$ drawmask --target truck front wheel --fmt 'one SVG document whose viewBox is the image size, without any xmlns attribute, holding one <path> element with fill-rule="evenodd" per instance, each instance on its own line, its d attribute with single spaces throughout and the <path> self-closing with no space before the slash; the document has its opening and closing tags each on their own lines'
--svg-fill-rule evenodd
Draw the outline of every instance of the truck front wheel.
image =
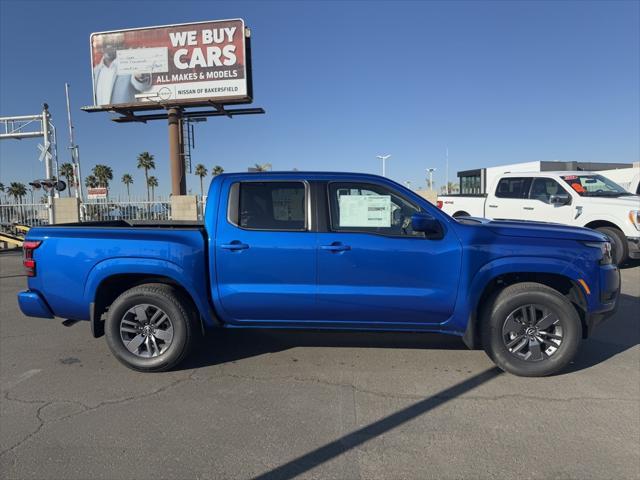
<svg viewBox="0 0 640 480">
<path fill-rule="evenodd" d="M 118 360 L 131 369 L 148 372 L 168 370 L 180 363 L 187 355 L 191 349 L 197 329 L 181 294 L 169 285 L 157 284 L 147 284 L 134 287 L 121 294 L 110 307 L 105 325 L 105 334 L 108 346 Z"/>
<path fill-rule="evenodd" d="M 577 312 L 573 306 L 565 297 L 555 290 L 542 284 L 531 282 L 523 282 L 506 287 L 486 305 L 481 315 L 483 344 L 486 352 L 499 368 L 519 376 L 537 377 L 550 375 L 558 372 L 568 365 L 576 355 L 582 336 L 582 325 Z"/>
<path fill-rule="evenodd" d="M 616 228 L 612 227 L 600 227 L 595 229 L 609 238 L 611 244 L 613 260 L 615 264 L 619 265 L 623 263 L 627 260 L 628 250 L 627 240 L 622 232 Z"/>
</svg>

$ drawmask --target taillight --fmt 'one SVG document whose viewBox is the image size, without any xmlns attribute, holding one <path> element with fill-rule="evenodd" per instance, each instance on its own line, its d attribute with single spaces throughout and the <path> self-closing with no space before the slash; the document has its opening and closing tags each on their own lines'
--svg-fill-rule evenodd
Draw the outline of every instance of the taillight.
<svg viewBox="0 0 640 480">
<path fill-rule="evenodd" d="M 443 203 L 443 201 L 439 200 L 437 200 L 437 207 L 440 209 L 442 209 Z"/>
<path fill-rule="evenodd" d="M 23 241 L 23 265 L 25 269 L 26 275 L 29 277 L 34 277 L 36 274 L 36 263 L 33 257 L 33 251 L 41 245 L 42 241 Z"/>
</svg>

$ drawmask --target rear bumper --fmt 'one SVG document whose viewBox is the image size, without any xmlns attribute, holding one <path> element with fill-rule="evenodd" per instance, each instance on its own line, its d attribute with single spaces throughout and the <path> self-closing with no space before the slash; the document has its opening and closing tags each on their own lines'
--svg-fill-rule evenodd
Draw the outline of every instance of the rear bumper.
<svg viewBox="0 0 640 480">
<path fill-rule="evenodd" d="M 627 237 L 628 249 L 628 254 L 631 259 L 640 259 L 640 237 Z"/>
<path fill-rule="evenodd" d="M 53 314 L 41 295 L 37 292 L 28 290 L 18 293 L 18 303 L 20 309 L 24 315 L 33 317 L 50 318 L 54 318 Z"/>
</svg>

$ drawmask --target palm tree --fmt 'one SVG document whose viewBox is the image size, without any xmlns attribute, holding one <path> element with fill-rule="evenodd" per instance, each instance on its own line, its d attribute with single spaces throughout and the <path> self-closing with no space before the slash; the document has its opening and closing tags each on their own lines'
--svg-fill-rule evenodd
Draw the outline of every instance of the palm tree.
<svg viewBox="0 0 640 480">
<path fill-rule="evenodd" d="M 63 163 L 59 168 L 59 174 L 67 179 L 68 189 L 68 196 L 71 196 L 71 189 L 74 182 L 74 169 L 72 163 Z"/>
<path fill-rule="evenodd" d="M 213 177 L 215 177 L 223 173 L 224 171 L 223 167 L 219 166 L 221 165 L 217 165 L 213 167 L 211 172 Z"/>
<path fill-rule="evenodd" d="M 134 183 L 133 179 L 131 175 L 127 173 L 126 173 L 122 176 L 121 180 L 123 184 L 125 184 L 129 201 L 130 201 L 130 185 Z"/>
<path fill-rule="evenodd" d="M 13 197 L 16 203 L 22 203 L 22 199 L 27 193 L 26 187 L 23 183 L 17 182 L 11 182 L 9 187 L 6 189 L 8 195 Z"/>
<path fill-rule="evenodd" d="M 145 178 L 146 182 L 145 183 L 147 187 L 147 201 L 149 201 L 149 181 L 148 170 L 155 168 L 154 156 L 147 152 L 143 152 L 137 156 L 137 169 L 143 168 L 145 172 Z"/>
<path fill-rule="evenodd" d="M 152 202 L 154 199 L 154 191 L 155 187 L 158 187 L 158 181 L 156 177 L 154 176 L 150 176 L 147 181 L 147 185 L 151 188 L 151 196 Z"/>
<path fill-rule="evenodd" d="M 0 182 L 0 193 L 5 194 L 5 186 L 4 184 Z M 3 203 L 4 198 L 4 195 L 1 197 L 0 198 L 0 203 Z"/>
<path fill-rule="evenodd" d="M 92 170 L 93 174 L 96 178 L 100 187 L 109 188 L 109 181 L 113 179 L 113 173 L 112 168 L 106 165 L 99 164 L 94 166 Z"/>
<path fill-rule="evenodd" d="M 18 211 L 18 218 L 23 222 L 25 217 L 22 205 L 22 199 L 27 193 L 26 187 L 23 183 L 17 182 L 11 182 L 7 190 L 8 195 L 13 197 L 16 203 L 19 204 Z"/>
<path fill-rule="evenodd" d="M 256 163 L 254 168 L 256 172 L 262 172 L 271 171 L 272 169 L 272 165 L 269 163 L 260 164 Z"/>
<path fill-rule="evenodd" d="M 91 174 L 85 177 L 85 183 L 86 187 L 91 188 L 95 188 L 99 186 L 99 183 L 97 178 L 92 174 Z"/>
<path fill-rule="evenodd" d="M 195 168 L 195 175 L 199 176 L 200 178 L 201 198 L 203 198 L 203 177 L 205 177 L 208 173 L 208 171 L 206 167 L 202 164 L 197 164 Z"/>
</svg>

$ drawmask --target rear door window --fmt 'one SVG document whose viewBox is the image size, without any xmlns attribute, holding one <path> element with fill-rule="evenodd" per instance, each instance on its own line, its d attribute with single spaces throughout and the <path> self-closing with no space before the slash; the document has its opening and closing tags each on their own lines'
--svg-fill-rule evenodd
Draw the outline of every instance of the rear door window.
<svg viewBox="0 0 640 480">
<path fill-rule="evenodd" d="M 521 199 L 525 199 L 528 197 L 532 179 L 531 177 L 512 177 L 508 178 L 502 178 L 497 185 L 495 196 L 499 198 Z"/>
<path fill-rule="evenodd" d="M 305 184 L 301 182 L 243 182 L 239 183 L 238 208 L 230 218 L 231 222 L 244 229 L 278 231 L 305 230 L 307 225 L 306 212 L 306 191 Z"/>
</svg>

